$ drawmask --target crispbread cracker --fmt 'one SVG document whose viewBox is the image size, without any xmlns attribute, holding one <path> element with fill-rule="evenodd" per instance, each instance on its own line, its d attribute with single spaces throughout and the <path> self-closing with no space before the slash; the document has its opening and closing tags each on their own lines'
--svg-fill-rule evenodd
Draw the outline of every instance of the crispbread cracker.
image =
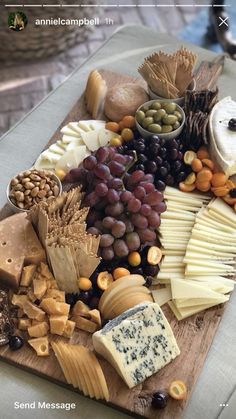
<svg viewBox="0 0 236 419">
<path fill-rule="evenodd" d="M 172 54 L 167 54 L 162 51 L 154 53 L 144 59 L 144 63 L 137 69 L 145 80 L 152 91 L 159 96 L 168 99 L 175 99 L 179 97 L 182 97 L 193 79 L 193 70 L 198 56 L 186 48 L 182 47 L 179 50 Z"/>
</svg>

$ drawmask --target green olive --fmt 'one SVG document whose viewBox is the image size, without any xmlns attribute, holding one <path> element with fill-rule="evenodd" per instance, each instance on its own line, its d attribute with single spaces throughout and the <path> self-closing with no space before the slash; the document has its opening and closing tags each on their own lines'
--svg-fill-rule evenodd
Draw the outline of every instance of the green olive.
<svg viewBox="0 0 236 419">
<path fill-rule="evenodd" d="M 154 116 L 154 121 L 156 122 L 160 122 L 165 115 L 166 115 L 166 111 L 164 109 L 161 109 L 157 110 Z"/>
<path fill-rule="evenodd" d="M 158 124 L 150 124 L 148 127 L 148 131 L 152 132 L 153 133 L 161 133 L 162 131 L 162 127 Z"/>
<path fill-rule="evenodd" d="M 145 117 L 142 121 L 142 125 L 145 129 L 146 128 L 151 124 L 153 124 L 154 120 L 152 117 Z"/>
<path fill-rule="evenodd" d="M 178 121 L 182 121 L 182 116 L 181 112 L 177 111 L 176 110 L 173 114 L 177 117 Z"/>
<path fill-rule="evenodd" d="M 140 111 L 137 111 L 135 115 L 137 122 L 141 124 L 142 120 L 145 118 L 145 114 L 142 110 L 138 110 Z"/>
<path fill-rule="evenodd" d="M 173 129 L 171 125 L 162 125 L 161 129 L 162 127 L 162 133 L 167 133 L 172 132 Z"/>
<path fill-rule="evenodd" d="M 149 105 L 143 105 L 141 108 L 142 111 L 146 113 L 149 109 Z"/>
<path fill-rule="evenodd" d="M 153 117 L 157 111 L 158 110 L 151 109 L 146 112 L 146 117 L 150 117 L 149 116 Z"/>
<path fill-rule="evenodd" d="M 169 103 L 164 103 L 162 104 L 162 108 L 165 109 L 168 114 L 173 114 L 177 107 L 176 103 L 172 102 L 167 102 Z"/>
<path fill-rule="evenodd" d="M 160 102 L 156 102 L 158 101 L 152 103 L 151 108 L 157 110 L 161 109 L 161 106 Z"/>
<path fill-rule="evenodd" d="M 163 124 L 168 125 L 174 125 L 177 121 L 177 116 L 173 115 L 167 115 L 163 117 L 162 120 Z"/>
<path fill-rule="evenodd" d="M 178 120 L 173 126 L 173 130 L 175 130 L 179 128 L 180 127 L 180 123 Z"/>
</svg>

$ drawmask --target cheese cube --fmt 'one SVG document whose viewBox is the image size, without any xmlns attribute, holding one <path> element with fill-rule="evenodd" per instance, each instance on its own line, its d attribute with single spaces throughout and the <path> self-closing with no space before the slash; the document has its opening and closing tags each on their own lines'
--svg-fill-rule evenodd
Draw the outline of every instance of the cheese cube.
<svg viewBox="0 0 236 419">
<path fill-rule="evenodd" d="M 73 334 L 75 327 L 75 322 L 70 320 L 67 320 L 64 331 L 63 332 L 63 336 L 69 338 L 71 338 Z"/>
<path fill-rule="evenodd" d="M 12 304 L 17 306 L 23 309 L 23 308 L 25 304 L 28 300 L 28 297 L 25 295 L 21 295 L 13 294 L 11 302 L 12 302 Z"/>
<path fill-rule="evenodd" d="M 36 265 L 28 265 L 23 268 L 23 270 L 20 283 L 21 286 L 29 286 L 31 283 L 33 278 L 36 271 Z"/>
<path fill-rule="evenodd" d="M 93 334 L 92 340 L 95 350 L 105 358 L 109 362 L 110 362 L 129 387 L 131 388 L 142 382 L 165 366 L 180 354 L 180 351 L 170 326 L 158 304 L 154 303 L 142 303 L 128 310 L 116 318 L 110 321 L 99 331 Z"/>
<path fill-rule="evenodd" d="M 51 334 L 53 334 L 62 335 L 66 326 L 66 325 L 68 318 L 67 316 L 59 315 L 52 315 L 49 317 L 50 329 Z"/>
<path fill-rule="evenodd" d="M 61 291 L 56 289 L 48 289 L 45 295 L 43 296 L 46 298 L 52 298 L 54 299 L 58 302 L 64 302 L 65 304 L 65 291 Z"/>
<path fill-rule="evenodd" d="M 28 327 L 28 334 L 32 337 L 42 337 L 46 335 L 49 329 L 47 322 L 41 322 L 41 323 Z"/>
<path fill-rule="evenodd" d="M 27 330 L 29 326 L 30 327 L 31 325 L 31 320 L 29 319 L 24 319 L 26 318 L 21 319 L 21 317 L 18 322 L 18 329 L 21 330 Z"/>
<path fill-rule="evenodd" d="M 26 315 L 31 319 L 34 319 L 40 321 L 44 321 L 45 316 L 45 312 L 35 305 L 29 301 L 27 301 L 23 307 L 23 310 Z"/>
<path fill-rule="evenodd" d="M 51 298 L 44 298 L 41 302 L 40 306 L 45 312 L 49 314 L 53 314 L 64 315 L 68 317 L 70 309 L 70 305 L 62 302 L 57 302 L 55 299 Z"/>
<path fill-rule="evenodd" d="M 33 280 L 33 285 L 34 295 L 38 298 L 36 299 L 41 299 L 45 293 L 47 289 L 47 285 L 46 280 L 42 279 L 37 279 Z"/>
<path fill-rule="evenodd" d="M 49 344 L 48 337 L 38 337 L 40 338 L 36 338 L 28 340 L 29 345 L 33 347 L 37 354 L 37 356 L 48 356 L 49 354 Z"/>
</svg>

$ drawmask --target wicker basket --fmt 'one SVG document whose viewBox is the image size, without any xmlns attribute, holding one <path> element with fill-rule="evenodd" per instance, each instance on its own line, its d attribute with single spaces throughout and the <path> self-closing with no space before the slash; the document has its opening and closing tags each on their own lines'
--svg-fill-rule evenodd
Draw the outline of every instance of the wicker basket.
<svg viewBox="0 0 236 419">
<path fill-rule="evenodd" d="M 63 52 L 66 48 L 71 47 L 86 40 L 94 26 L 78 26 L 74 25 L 68 26 L 35 26 L 35 19 L 61 18 L 66 19 L 80 19 L 84 18 L 91 19 L 101 14 L 101 8 L 89 7 L 89 4 L 94 4 L 95 0 L 86 1 L 86 7 L 27 7 L 27 4 L 32 4 L 32 0 L 24 0 L 25 7 L 17 10 L 10 8 L 1 8 L 0 21 L 0 61 L 7 63 L 18 61 L 32 60 L 39 59 L 54 55 Z M 15 12 L 18 11 L 22 12 L 27 16 L 28 22 L 27 26 L 24 30 L 17 32 L 8 28 L 8 16 L 10 12 Z M 70 0 L 69 4 L 78 4 L 77 0 Z M 61 4 L 60 0 L 54 0 L 52 4 Z"/>
</svg>

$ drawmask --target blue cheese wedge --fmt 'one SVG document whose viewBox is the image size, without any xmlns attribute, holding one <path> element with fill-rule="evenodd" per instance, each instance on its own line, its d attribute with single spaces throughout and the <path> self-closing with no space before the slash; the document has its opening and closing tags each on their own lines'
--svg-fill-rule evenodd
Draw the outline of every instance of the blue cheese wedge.
<svg viewBox="0 0 236 419">
<path fill-rule="evenodd" d="M 128 310 L 105 325 L 103 329 L 93 334 L 93 344 L 95 351 L 104 357 L 116 370 L 130 389 L 136 386 L 168 364 L 180 354 L 180 351 L 171 328 L 161 309 L 157 303 L 142 303 Z"/>
</svg>

